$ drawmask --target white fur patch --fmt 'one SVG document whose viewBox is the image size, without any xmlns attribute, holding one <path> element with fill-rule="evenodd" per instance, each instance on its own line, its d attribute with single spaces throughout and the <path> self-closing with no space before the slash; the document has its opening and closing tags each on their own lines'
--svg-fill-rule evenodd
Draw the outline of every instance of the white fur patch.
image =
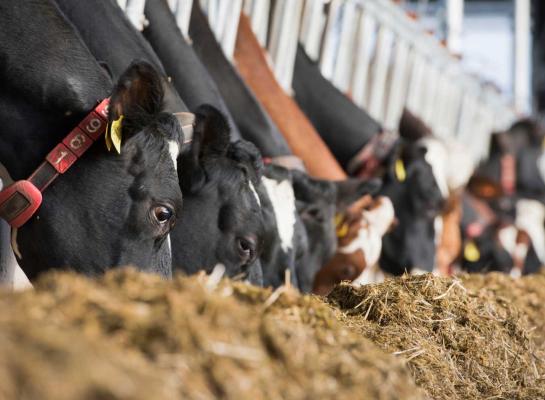
<svg viewBox="0 0 545 400">
<path fill-rule="evenodd" d="M 445 145 L 448 153 L 447 176 L 447 183 L 450 190 L 453 191 L 463 187 L 467 184 L 475 168 L 475 163 L 469 152 L 456 139 L 451 138 L 446 141 Z"/>
<path fill-rule="evenodd" d="M 516 205 L 516 220 L 515 224 L 518 228 L 526 231 L 530 237 L 537 255 L 540 261 L 545 264 L 545 232 L 543 228 L 545 217 L 545 206 L 541 203 L 539 201 L 527 199 L 520 199 Z"/>
<path fill-rule="evenodd" d="M 545 153 L 544 151 L 537 161 L 539 172 L 544 183 L 545 181 Z"/>
<path fill-rule="evenodd" d="M 425 138 L 420 140 L 420 142 L 427 150 L 425 155 L 425 159 L 431 167 L 434 177 L 444 199 L 448 196 L 447 173 L 447 168 L 448 154 L 444 145 L 439 140 L 432 138 Z"/>
<path fill-rule="evenodd" d="M 13 282 L 13 290 L 18 291 L 33 288 L 33 286 L 26 275 L 21 268 L 17 265 L 17 266 L 14 271 Z"/>
<path fill-rule="evenodd" d="M 362 273 L 351 284 L 357 287 L 362 285 L 385 282 L 386 276 L 384 272 L 380 268 L 377 263 L 366 267 Z"/>
<path fill-rule="evenodd" d="M 295 197 L 292 184 L 289 180 L 284 180 L 280 182 L 264 177 L 263 176 L 262 180 L 272 204 L 276 220 L 278 233 L 281 241 L 281 247 L 286 252 L 293 247 L 294 228 L 296 219 Z"/>
<path fill-rule="evenodd" d="M 169 153 L 173 162 L 174 166 L 174 169 L 177 170 L 177 160 L 179 153 L 179 144 L 174 141 L 168 141 L 169 147 Z"/>
<path fill-rule="evenodd" d="M 363 210 L 362 215 L 365 222 L 358 232 L 358 236 L 347 245 L 339 248 L 338 252 L 344 254 L 351 254 L 359 250 L 363 252 L 366 264 L 366 267 L 362 273 L 356 280 L 359 282 L 362 275 L 364 275 L 366 270 L 377 263 L 382 249 L 382 237 L 393 222 L 394 216 L 394 212 L 393 205 L 390 199 L 386 197 L 380 197 L 380 206 L 370 210 Z"/>
<path fill-rule="evenodd" d="M 250 181 L 249 180 L 249 185 L 250 189 L 254 196 L 259 206 L 261 207 L 261 202 L 257 192 L 252 182 Z"/>
<path fill-rule="evenodd" d="M 511 225 L 500 229 L 498 233 L 498 237 L 500 242 L 502 246 L 510 255 L 514 254 L 516 249 L 517 243 L 516 241 L 518 232 L 515 226 Z"/>
</svg>

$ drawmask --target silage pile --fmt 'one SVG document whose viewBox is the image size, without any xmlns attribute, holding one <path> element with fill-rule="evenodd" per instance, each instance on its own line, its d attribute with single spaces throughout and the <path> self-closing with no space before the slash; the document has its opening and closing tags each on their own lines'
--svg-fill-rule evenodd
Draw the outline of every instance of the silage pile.
<svg viewBox="0 0 545 400">
<path fill-rule="evenodd" d="M 156 277 L 128 270 L 111 272 L 95 281 L 65 273 L 50 274 L 37 283 L 36 290 L 16 294 L 4 292 L 0 297 L 0 399 L 152 399 L 169 398 L 208 399 L 217 398 L 250 399 L 357 398 L 380 399 L 422 399 L 424 395 L 415 385 L 405 365 L 394 356 L 386 353 L 354 331 L 339 322 L 336 311 L 317 298 L 299 295 L 289 290 L 273 292 L 227 281 L 218 282 L 210 277 L 177 278 L 168 283 Z"/>
<path fill-rule="evenodd" d="M 437 278 L 430 275 L 406 276 L 380 284 L 363 286 L 357 289 L 347 284 L 340 284 L 328 297 L 328 301 L 342 310 L 342 320 L 365 337 L 376 343 L 387 352 L 405 358 L 417 384 L 426 390 L 432 399 L 540 399 L 545 398 L 545 367 L 544 354 L 535 344 L 532 338 L 532 326 L 527 317 L 505 297 L 491 295 L 487 289 L 467 290 L 459 280 Z"/>
<path fill-rule="evenodd" d="M 480 295 L 484 297 L 501 299 L 516 306 L 522 312 L 527 316 L 530 324 L 533 329 L 533 333 L 536 344 L 545 349 L 545 269 L 538 274 L 525 276 L 519 279 L 514 279 L 505 274 L 497 273 L 490 273 L 485 275 L 477 274 L 470 274 L 462 276 L 464 286 L 469 289 L 478 290 Z"/>
</svg>

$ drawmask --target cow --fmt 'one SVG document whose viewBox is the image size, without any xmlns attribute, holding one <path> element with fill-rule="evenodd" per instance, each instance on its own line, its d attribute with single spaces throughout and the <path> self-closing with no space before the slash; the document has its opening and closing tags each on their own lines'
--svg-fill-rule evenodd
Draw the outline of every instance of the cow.
<svg viewBox="0 0 545 400">
<path fill-rule="evenodd" d="M 300 289 L 305 292 L 312 291 L 316 276 L 319 272 L 331 259 L 337 251 L 337 238 L 335 234 L 335 214 L 342 215 L 354 202 L 363 197 L 377 193 L 381 185 L 381 181 L 376 179 L 370 180 L 364 180 L 352 178 L 340 181 L 334 181 L 315 179 L 300 171 L 292 170 L 293 185 L 296 201 L 296 208 L 305 228 L 308 239 L 308 250 L 301 261 L 297 266 L 297 277 Z"/>
<path fill-rule="evenodd" d="M 383 248 L 379 262 L 381 268 L 390 274 L 399 275 L 408 272 L 426 271 L 432 272 L 435 265 L 435 255 L 436 243 L 435 220 L 444 207 L 445 198 L 437 183 L 431 166 L 426 160 L 426 149 L 418 144 L 401 139 L 395 145 L 386 163 L 386 170 L 383 180 L 383 187 L 380 194 L 390 198 L 394 206 L 395 214 L 398 224 L 383 237 Z"/>
<path fill-rule="evenodd" d="M 204 105 L 193 109 L 200 112 L 195 122 L 199 126 L 193 143 L 181 147 L 178 174 L 178 182 L 187 201 L 171 238 L 173 265 L 175 271 L 191 273 L 201 270 L 210 271 L 219 263 L 225 266 L 227 275 L 233 277 L 244 272 L 253 283 L 261 283 L 261 269 L 258 257 L 261 244 L 261 213 L 254 200 L 254 193 L 260 180 L 254 166 L 233 158 L 243 146 L 233 136 L 233 129 L 224 113 L 211 105 Z M 68 0 L 58 0 L 65 5 L 67 13 L 99 59 L 109 65 L 123 65 L 123 58 L 141 55 L 163 65 L 143 36 L 132 26 L 123 13 L 114 3 L 93 0 L 87 3 L 87 16 L 84 7 L 71 7 Z M 110 21 L 109 32 L 120 39 L 112 42 L 107 35 L 92 35 L 91 26 L 99 19 Z M 176 80 L 167 85 L 171 92 L 171 98 L 178 99 L 180 111 L 188 110 L 181 98 L 190 98 L 192 107 L 196 106 L 195 93 L 179 93 L 172 87 Z M 216 93 L 208 91 L 214 88 L 209 85 L 199 89 L 198 95 L 217 104 L 221 102 Z M 255 148 L 245 146 L 253 158 L 260 156 Z M 155 18 L 157 10 L 153 2 L 148 10 Z M 257 175 L 257 179 L 249 180 L 248 174 Z M 197 179 L 200 171 L 204 172 L 203 180 Z M 194 78 L 204 82 L 208 79 L 203 76 Z M 191 72 L 202 73 L 203 69 L 195 68 Z M 199 65 L 193 54 L 193 58 L 188 60 Z M 177 62 L 171 62 L 170 67 L 175 69 Z M 212 219 L 212 216 L 221 216 L 223 220 Z M 117 68 L 110 68 L 113 75 L 117 72 Z M 183 77 L 180 71 L 176 70 L 177 77 Z M 193 89 L 188 86 L 182 87 L 188 90 Z"/>
<path fill-rule="evenodd" d="M 35 170 L 44 175 L 35 175 L 31 180 L 43 189 L 45 177 L 50 184 L 43 192 L 41 205 L 29 220 L 13 232 L 13 245 L 20 266 L 32 281 L 42 272 L 55 268 L 68 268 L 89 275 L 101 274 L 108 268 L 129 264 L 167 277 L 171 276 L 171 260 L 167 236 L 181 211 L 182 199 L 171 149 L 179 147 L 185 135 L 175 115 L 164 111 L 164 92 L 162 77 L 149 63 L 141 62 L 132 63 L 120 77 L 116 86 L 91 54 L 71 25 L 53 2 L 45 1 L 20 2 L 8 0 L 0 4 L 1 75 L 4 86 L 0 103 L 0 120 L 4 129 L 0 141 L 0 160 L 15 181 L 26 179 Z M 122 140 L 119 151 L 108 151 L 100 136 L 93 144 L 77 130 L 64 147 L 58 145 L 77 124 L 88 133 L 95 132 L 94 123 L 99 114 L 89 114 L 101 100 L 110 96 L 108 120 L 111 126 L 116 121 L 117 133 Z M 91 146 L 71 167 L 52 181 L 51 168 L 63 166 L 67 156 L 74 162 L 75 155 L 70 156 L 65 147 L 79 152 L 84 143 Z M 48 153 L 56 156 L 43 163 Z"/>
<path fill-rule="evenodd" d="M 205 105 L 197 108 L 193 139 L 190 148 L 182 153 L 178 162 L 180 184 L 184 195 L 184 211 L 180 217 L 179 222 L 172 232 L 173 254 L 173 264 L 176 269 L 189 273 L 194 273 L 200 270 L 211 272 L 218 262 L 224 265 L 227 276 L 232 277 L 243 275 L 252 283 L 262 285 L 263 275 L 259 259 L 263 243 L 264 229 L 260 200 L 256 188 L 260 183 L 263 167 L 260 152 L 249 142 L 242 140 L 231 143 L 230 130 L 227 119 L 220 111 L 209 105 Z"/>
<path fill-rule="evenodd" d="M 373 199 L 369 196 L 364 196 L 350 206 L 345 214 L 339 214 L 336 218 L 336 231 L 338 239 L 338 249 L 333 257 L 318 273 L 314 281 L 313 294 L 326 295 L 333 289 L 334 285 L 342 281 L 352 281 L 355 285 L 371 283 L 375 280 L 370 279 L 369 272 L 376 267 L 382 248 L 382 238 L 394 223 L 394 210 L 391 201 L 386 197 L 380 197 Z"/>
</svg>

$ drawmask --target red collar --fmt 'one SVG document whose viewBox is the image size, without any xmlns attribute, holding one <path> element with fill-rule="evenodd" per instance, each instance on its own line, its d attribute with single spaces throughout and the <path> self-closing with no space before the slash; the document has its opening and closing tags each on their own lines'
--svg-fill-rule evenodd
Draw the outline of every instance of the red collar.
<svg viewBox="0 0 545 400">
<path fill-rule="evenodd" d="M 0 191 L 0 217 L 8 222 L 12 227 L 17 228 L 26 223 L 34 214 L 42 203 L 42 193 L 59 175 L 64 173 L 89 149 L 93 142 L 97 140 L 104 134 L 107 124 L 109 98 L 106 98 L 97 106 L 48 154 L 42 163 L 30 176 L 27 180 L 20 180 Z"/>
</svg>

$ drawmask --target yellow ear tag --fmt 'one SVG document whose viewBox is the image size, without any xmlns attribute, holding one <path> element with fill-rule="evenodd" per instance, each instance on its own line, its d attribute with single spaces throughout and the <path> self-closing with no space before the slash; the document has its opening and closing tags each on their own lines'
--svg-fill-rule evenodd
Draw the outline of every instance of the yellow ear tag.
<svg viewBox="0 0 545 400">
<path fill-rule="evenodd" d="M 346 236 L 347 235 L 349 230 L 349 226 L 347 223 L 343 223 L 340 227 L 337 228 L 336 233 L 338 238 L 342 238 Z"/>
<path fill-rule="evenodd" d="M 340 225 L 343 219 L 343 215 L 340 213 L 336 213 L 334 219 L 334 223 L 336 227 Z"/>
<path fill-rule="evenodd" d="M 397 179 L 401 182 L 405 181 L 406 177 L 406 172 L 404 164 L 402 159 L 398 158 L 395 163 L 395 174 Z"/>
<path fill-rule="evenodd" d="M 471 262 L 475 262 L 479 260 L 480 258 L 480 253 L 474 241 L 470 241 L 465 245 L 464 252 L 464 258 L 469 261 Z"/>
<path fill-rule="evenodd" d="M 110 126 L 105 135 L 106 145 L 109 151 L 111 151 L 112 146 L 115 148 L 118 154 L 121 154 L 122 129 L 122 121 L 124 117 L 122 114 L 118 119 L 112 122 Z"/>
</svg>

